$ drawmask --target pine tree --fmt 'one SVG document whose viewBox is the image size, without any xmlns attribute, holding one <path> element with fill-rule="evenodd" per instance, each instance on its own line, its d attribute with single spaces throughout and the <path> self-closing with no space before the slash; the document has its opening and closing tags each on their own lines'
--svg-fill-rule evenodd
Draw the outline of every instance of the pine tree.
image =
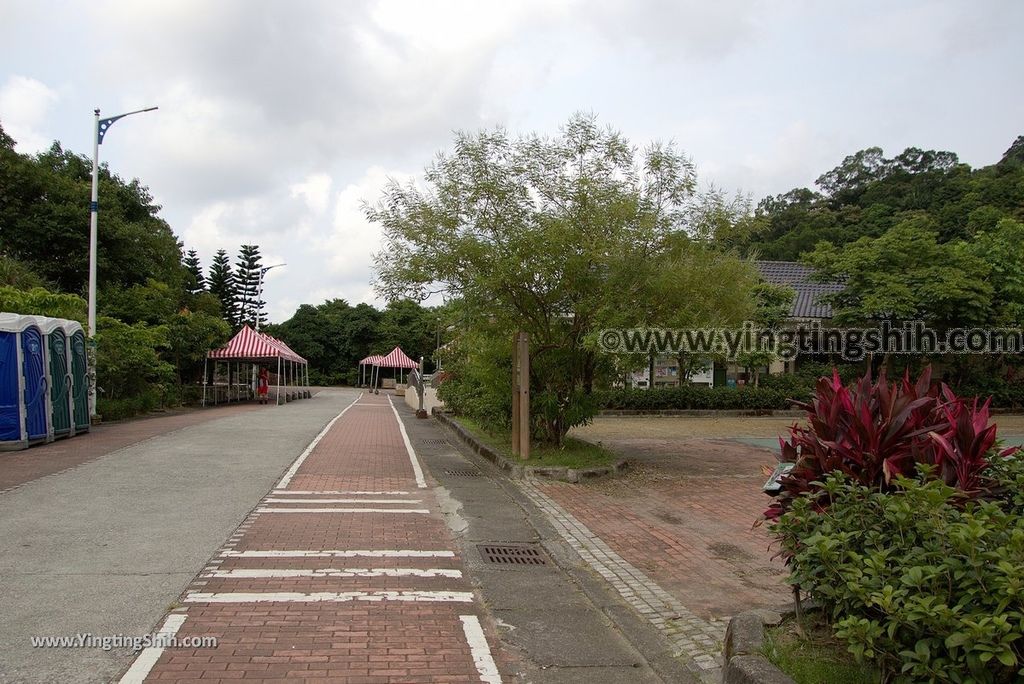
<svg viewBox="0 0 1024 684">
<path fill-rule="evenodd" d="M 241 245 L 240 252 L 235 272 L 236 284 L 236 302 L 238 314 L 238 325 L 263 326 L 267 322 L 264 310 L 265 303 L 262 299 L 261 277 L 262 267 L 258 245 Z"/>
<path fill-rule="evenodd" d="M 218 298 L 221 304 L 221 317 L 234 328 L 239 327 L 236 305 L 236 281 L 226 251 L 222 249 L 217 251 L 212 262 L 207 282 L 208 290 Z"/>
<path fill-rule="evenodd" d="M 189 250 L 186 257 L 182 260 L 187 272 L 185 287 L 189 295 L 195 295 L 206 290 L 206 280 L 202 272 L 200 261 L 198 256 L 196 250 Z"/>
</svg>

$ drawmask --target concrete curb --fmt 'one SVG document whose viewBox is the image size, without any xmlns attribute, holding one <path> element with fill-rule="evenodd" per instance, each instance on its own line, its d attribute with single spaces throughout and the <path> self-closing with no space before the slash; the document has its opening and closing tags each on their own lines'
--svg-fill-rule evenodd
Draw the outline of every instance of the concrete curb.
<svg viewBox="0 0 1024 684">
<path fill-rule="evenodd" d="M 724 684 L 795 684 L 794 680 L 784 673 L 767 659 L 762 652 L 765 638 L 764 629 L 766 624 L 776 624 L 781 621 L 781 616 L 777 614 L 767 621 L 763 613 L 758 611 L 747 611 L 737 615 L 730 620 L 726 633 L 723 660 L 724 664 L 722 680 Z"/>
<path fill-rule="evenodd" d="M 456 421 L 446 412 L 434 407 L 432 416 L 443 426 L 452 432 L 475 453 L 487 459 L 514 478 L 541 477 L 554 480 L 576 483 L 585 480 L 623 472 L 629 463 L 623 459 L 612 465 L 583 468 L 573 468 L 553 466 L 524 466 L 510 460 L 497 450 L 482 442 L 467 429 Z"/>
</svg>

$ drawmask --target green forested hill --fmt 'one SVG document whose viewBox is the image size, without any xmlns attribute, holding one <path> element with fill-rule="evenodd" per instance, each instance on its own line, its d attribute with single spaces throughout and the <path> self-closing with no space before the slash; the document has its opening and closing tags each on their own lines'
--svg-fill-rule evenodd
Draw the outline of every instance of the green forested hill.
<svg viewBox="0 0 1024 684">
<path fill-rule="evenodd" d="M 757 253 L 763 259 L 796 260 L 822 240 L 839 247 L 863 237 L 878 238 L 901 222 L 912 217 L 924 219 L 935 231 L 940 242 L 970 238 L 980 232 L 992 229 L 1005 217 L 1024 222 L 1024 136 L 1019 136 L 997 163 L 976 169 L 958 161 L 956 153 L 909 148 L 893 158 L 886 158 L 880 147 L 869 148 L 846 157 L 838 167 L 820 176 L 816 181 L 817 190 L 799 188 L 761 200 L 748 230 L 737 245 L 748 254 Z"/>
</svg>

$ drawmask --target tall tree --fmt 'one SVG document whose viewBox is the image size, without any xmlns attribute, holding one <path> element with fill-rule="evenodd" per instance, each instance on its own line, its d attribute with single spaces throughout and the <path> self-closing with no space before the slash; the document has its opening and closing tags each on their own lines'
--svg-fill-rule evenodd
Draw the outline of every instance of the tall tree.
<svg viewBox="0 0 1024 684">
<path fill-rule="evenodd" d="M 440 155 L 425 173 L 428 190 L 391 183 L 378 204 L 367 208 L 368 219 L 384 226 L 385 248 L 377 258 L 378 289 L 387 299 L 419 298 L 434 290 L 461 301 L 465 324 L 482 346 L 486 337 L 508 358 L 512 331 L 523 330 L 531 335 L 531 399 L 538 436 L 557 444 L 574 424 L 589 421 L 595 406 L 589 390 L 595 378 L 609 374 L 610 358 L 596 351 L 595 334 L 603 327 L 636 325 L 649 305 L 654 277 L 664 266 L 667 242 L 682 231 L 696 176 L 691 162 L 670 145 L 651 144 L 641 154 L 616 131 L 599 126 L 593 116 L 577 115 L 570 119 L 556 139 L 534 136 L 513 139 L 503 130 L 457 135 L 453 153 Z M 467 364 L 480 362 L 478 357 L 466 356 Z M 720 291 L 734 285 L 720 282 Z M 501 369 L 493 377 L 508 377 Z M 709 250 L 706 258 L 719 258 Z"/>
<path fill-rule="evenodd" d="M 217 251 L 212 261 L 207 282 L 209 292 L 218 298 L 220 303 L 221 317 L 233 327 L 237 327 L 236 291 L 235 278 L 226 250 L 222 249 Z"/>
<path fill-rule="evenodd" d="M 262 291 L 262 270 L 261 257 L 258 245 L 241 245 L 235 272 L 235 288 L 237 319 L 237 327 L 244 325 L 257 326 L 257 322 L 261 326 L 266 323 L 266 316 L 264 312 L 265 302 L 261 299 Z"/>
<path fill-rule="evenodd" d="M 7 134 L 0 134 L 0 239 L 0 252 L 24 263 L 35 273 L 65 291 L 84 293 L 88 274 L 88 237 L 91 158 L 65 150 L 56 142 L 46 151 L 34 157 L 15 152 Z M 146 284 L 150 278 L 165 282 L 176 290 L 182 287 L 184 276 L 178 241 L 168 225 L 158 214 L 160 207 L 155 204 L 149 190 L 137 180 L 126 182 L 102 165 L 99 174 L 98 282 L 101 288 L 109 284 L 121 287 Z"/>
<path fill-rule="evenodd" d="M 195 295 L 206 290 L 206 280 L 203 273 L 197 252 L 193 249 L 188 251 L 183 261 L 187 274 L 185 285 L 186 290 L 189 295 Z"/>
<path fill-rule="evenodd" d="M 879 238 L 863 237 L 841 249 L 827 242 L 820 243 L 807 259 L 822 279 L 843 281 L 845 289 L 822 298 L 834 306 L 836 323 L 856 325 L 875 320 L 905 321 L 921 320 L 938 327 L 981 324 L 989 320 L 993 307 L 993 285 L 988 278 L 993 266 L 960 242 L 939 242 L 934 222 L 924 215 L 918 215 L 901 222 Z"/>
</svg>

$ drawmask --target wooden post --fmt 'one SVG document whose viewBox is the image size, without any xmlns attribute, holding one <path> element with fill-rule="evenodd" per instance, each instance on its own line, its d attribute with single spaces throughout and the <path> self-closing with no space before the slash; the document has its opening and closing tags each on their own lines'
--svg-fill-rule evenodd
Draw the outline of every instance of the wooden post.
<svg viewBox="0 0 1024 684">
<path fill-rule="evenodd" d="M 513 397 L 512 420 L 512 452 L 524 460 L 529 458 L 530 446 L 529 370 L 528 333 L 520 332 L 515 335 L 514 342 L 513 365 Z"/>
<path fill-rule="evenodd" d="M 529 337 L 528 333 L 522 332 L 519 338 L 519 354 L 520 360 L 519 364 L 520 378 L 520 438 L 521 442 L 520 453 L 521 458 L 528 459 L 530 454 L 530 383 Z"/>
<path fill-rule="evenodd" d="M 511 444 L 513 455 L 520 455 L 520 395 L 519 380 L 520 376 L 519 369 L 519 345 L 518 343 L 519 333 L 513 334 L 512 347 L 512 404 L 511 427 Z"/>
</svg>

